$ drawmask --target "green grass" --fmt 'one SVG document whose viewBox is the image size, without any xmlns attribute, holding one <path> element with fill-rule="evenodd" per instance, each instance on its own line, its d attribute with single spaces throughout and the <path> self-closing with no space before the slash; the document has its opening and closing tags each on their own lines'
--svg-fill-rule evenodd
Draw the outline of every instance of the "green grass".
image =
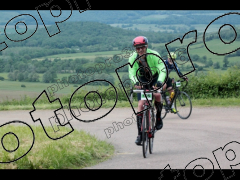
<svg viewBox="0 0 240 180">
<path fill-rule="evenodd" d="M 129 27 L 122 28 L 125 29 L 135 30 L 136 27 L 138 30 L 145 31 L 153 31 L 158 32 L 158 31 L 162 32 L 165 31 L 169 32 L 173 32 L 174 30 L 169 28 L 170 26 L 172 27 L 181 28 L 183 27 L 188 28 L 188 26 L 186 25 L 181 24 L 167 25 L 151 24 L 143 24 L 140 23 L 136 24 L 130 24 L 133 26 Z M 144 18 L 149 19 L 156 18 L 161 19 L 169 15 L 152 15 L 148 16 L 144 17 Z M 122 27 L 122 25 L 129 25 L 127 24 L 110 24 L 111 26 L 116 27 Z"/>
<path fill-rule="evenodd" d="M 114 151 L 114 147 L 110 144 L 105 141 L 100 140 L 86 132 L 82 130 L 81 131 L 75 130 L 66 136 L 60 139 L 56 140 L 52 140 L 46 136 L 42 126 L 32 126 L 35 136 L 35 141 L 33 146 L 29 153 L 22 158 L 14 162 L 8 163 L 0 163 L 0 169 L 79 169 L 97 164 L 109 158 L 113 155 Z M 0 146 L 0 162 L 7 162 L 12 161 L 20 157 L 28 151 L 31 147 L 33 140 L 33 136 L 31 130 L 26 126 L 22 126 L 6 125 L 1 128 L 0 137 L 9 132 L 16 133 L 19 140 L 19 147 L 15 152 L 9 153 Z M 17 146 L 17 142 L 16 138 L 12 135 L 6 135 L 3 140 L 4 145 L 6 149 L 10 150 L 14 150 Z M 71 128 L 61 127 L 60 131 L 54 132 L 53 127 L 45 127 L 46 131 L 51 137 L 55 136 L 60 137 L 71 131 Z"/>
<path fill-rule="evenodd" d="M 32 82 L 25 82 L 13 81 L 3 80 L 5 81 L 1 81 L 0 92 L 0 103 L 2 99 L 3 100 L 10 99 L 8 100 L 15 99 L 19 99 L 25 95 L 31 96 L 32 97 L 36 97 L 44 90 L 48 91 L 48 87 L 53 86 L 55 87 L 54 84 L 57 85 L 57 83 L 52 83 Z M 57 92 L 55 94 L 60 97 L 60 96 L 69 94 L 74 91 L 77 87 L 76 86 L 75 88 L 73 84 L 70 84 L 70 85 L 61 89 L 58 88 Z M 56 79 L 62 79 L 62 77 L 68 77 L 71 75 L 76 75 L 73 73 L 74 74 L 67 73 L 63 73 L 65 74 L 57 74 L 58 78 Z M 110 73 L 115 79 L 116 85 L 118 85 L 119 81 L 119 80 L 116 73 Z M 7 79 L 7 74 L 9 73 L 0 73 L 0 77 L 1 76 Z M 90 86 L 86 86 L 86 89 L 90 90 L 94 87 Z M 121 77 L 123 77 L 121 76 L 127 72 L 119 72 L 120 76 Z M 43 74 L 38 74 L 40 77 L 40 81 L 42 78 Z M 26 85 L 26 88 L 21 87 L 22 84 Z M 80 85 L 81 84 L 76 85 L 79 87 Z"/>
<path fill-rule="evenodd" d="M 112 57 L 116 54 L 121 54 L 121 51 L 103 51 L 105 52 L 100 52 L 84 53 L 78 53 L 64 54 L 60 54 L 48 56 L 43 57 L 39 58 L 32 58 L 35 60 L 45 60 L 43 59 L 47 58 L 51 60 L 54 60 L 56 58 L 61 58 L 63 60 L 68 59 L 85 58 L 90 59 L 88 60 L 93 60 L 97 57 Z"/>
<path fill-rule="evenodd" d="M 3 79 L 8 79 L 8 74 L 10 73 L 0 73 L 0 76 L 3 77 L 5 78 Z"/>
<path fill-rule="evenodd" d="M 195 107 L 240 107 L 240 98 L 228 98 L 224 99 L 220 98 L 210 98 L 206 99 L 191 99 L 193 105 L 193 109 Z"/>
<path fill-rule="evenodd" d="M 232 106 L 239 107 L 240 105 L 240 98 L 213 98 L 197 99 L 191 98 L 192 102 L 193 108 L 196 107 L 234 107 Z M 0 110 L 32 110 L 33 108 L 32 103 L 35 99 L 27 97 L 25 98 L 27 99 L 23 99 L 20 101 L 6 101 L 1 103 Z M 51 109 L 55 109 L 59 108 L 59 104 L 56 102 L 52 103 L 52 104 L 48 103 L 46 99 L 35 104 L 35 108 L 44 110 Z M 122 100 L 118 100 L 116 104 L 115 108 L 120 108 L 127 107 L 131 108 L 130 102 Z M 114 100 L 108 100 L 102 104 L 101 108 L 111 108 L 114 106 L 115 102 Z M 79 102 L 73 98 L 71 105 L 72 107 L 74 106 L 79 108 Z M 66 102 L 64 101 L 67 101 L 62 98 L 59 99 L 62 101 L 63 106 L 67 105 L 68 107 L 68 101 Z M 133 102 L 133 106 L 137 108 L 138 101 L 134 100 Z M 89 102 L 89 107 L 97 108 L 96 104 L 93 106 L 93 103 Z M 70 98 L 70 94 L 69 96 L 65 96 L 65 98 Z"/>
</svg>

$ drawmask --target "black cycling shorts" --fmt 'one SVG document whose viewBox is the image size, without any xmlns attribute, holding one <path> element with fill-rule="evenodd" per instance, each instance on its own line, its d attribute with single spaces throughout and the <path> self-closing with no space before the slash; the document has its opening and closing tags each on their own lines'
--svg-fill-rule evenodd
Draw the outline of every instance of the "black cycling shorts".
<svg viewBox="0 0 240 180">
<path fill-rule="evenodd" d="M 159 75 L 157 72 L 154 76 L 153 74 L 153 78 L 151 82 L 150 82 L 150 86 L 151 90 L 153 90 L 152 86 L 156 86 Z M 150 80 L 146 79 L 144 76 L 140 77 L 142 76 L 138 76 L 142 83 L 143 82 L 147 82 Z M 137 93 L 138 101 L 141 100 L 141 93 Z M 148 85 L 144 85 L 145 88 L 148 89 Z"/>
<path fill-rule="evenodd" d="M 167 83 L 167 87 L 165 88 L 172 87 L 172 78 L 170 78 L 168 77 Z"/>
</svg>

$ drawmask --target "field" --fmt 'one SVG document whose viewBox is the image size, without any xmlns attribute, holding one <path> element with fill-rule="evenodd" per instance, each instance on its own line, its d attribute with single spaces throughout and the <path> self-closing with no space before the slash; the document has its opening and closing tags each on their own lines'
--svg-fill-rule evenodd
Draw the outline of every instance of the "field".
<svg viewBox="0 0 240 180">
<path fill-rule="evenodd" d="M 8 77 L 7 78 L 8 73 L 0 73 L 0 76 L 4 77 L 6 80 L 1 82 L 0 90 L 1 94 L 0 97 L 0 101 L 8 99 L 18 99 L 22 97 L 26 94 L 32 97 L 36 97 L 44 90 L 48 90 L 46 89 L 53 84 L 43 83 L 17 82 L 7 81 Z M 62 60 L 66 59 L 85 58 L 92 60 L 96 57 L 100 56 L 105 57 L 112 57 L 116 54 L 120 54 L 122 51 L 111 51 L 107 52 L 83 53 L 61 54 L 39 58 L 39 60 L 47 58 L 51 59 L 56 58 L 61 58 Z M 214 62 L 219 62 L 221 67 L 222 67 L 224 56 L 215 55 L 209 52 L 201 41 L 197 41 L 197 43 L 190 45 L 189 50 L 190 56 L 196 54 L 201 57 L 205 55 L 209 61 L 210 57 Z M 233 47 L 236 48 L 239 41 L 232 45 L 221 45 L 219 46 L 215 44 L 220 44 L 218 40 L 213 40 L 206 43 L 210 46 L 214 48 L 213 49 L 222 52 L 231 50 Z M 57 97 L 62 95 L 71 94 L 76 87 L 73 87 L 73 85 L 69 85 L 69 86 L 61 90 L 56 93 Z M 228 62 L 239 62 L 239 57 L 231 57 Z M 195 66 L 197 63 L 199 66 L 203 66 L 206 64 L 192 60 Z M 57 74 L 59 80 L 64 76 L 68 76 L 72 74 Z M 113 69 L 111 73 L 114 77 L 117 83 L 119 81 Z M 186 39 L 185 42 L 187 44 L 193 39 Z M 154 47 L 161 46 L 165 44 L 154 44 Z M 220 73 L 225 71 L 219 69 L 215 71 Z M 181 47 L 181 43 L 177 44 L 175 43 L 176 46 Z M 26 88 L 21 87 L 22 84 L 26 85 Z M 207 68 L 203 68 L 206 70 L 210 70 L 211 67 Z M 43 74 L 39 74 L 41 80 Z M 198 40 L 201 40 L 199 36 Z M 173 76 L 173 73 L 170 75 Z M 119 73 L 122 75 L 123 73 Z"/>
<path fill-rule="evenodd" d="M 31 82 L 23 82 L 13 81 L 3 80 L 5 81 L 1 81 L 0 92 L 0 102 L 4 101 L 5 100 L 20 99 L 24 97 L 24 95 L 26 95 L 30 97 L 35 97 L 37 98 L 40 93 L 44 90 L 48 91 L 48 87 L 49 87 L 53 85 L 58 85 L 55 83 L 51 83 Z M 60 97 L 64 95 L 72 94 L 72 92 L 78 87 L 74 87 L 74 86 L 75 85 L 71 84 L 70 85 L 61 89 L 57 89 L 56 96 L 54 97 Z M 116 73 L 111 73 L 115 79 L 115 83 L 119 83 L 118 77 L 117 77 Z M 57 74 L 58 78 L 59 79 L 60 79 L 64 76 L 68 76 L 72 74 Z M 6 80 L 7 78 L 7 73 L 0 73 L 0 76 L 5 77 Z M 85 86 L 84 89 L 91 90 L 93 86 Z M 121 76 L 125 73 L 119 72 L 120 76 Z M 42 74 L 39 74 L 40 78 L 40 81 L 42 78 Z M 26 87 L 20 87 L 23 83 Z M 80 85 L 79 83 L 78 88 Z"/>
<path fill-rule="evenodd" d="M 43 90 L 47 90 L 47 88 L 54 84 L 42 83 L 17 82 L 8 81 L 8 73 L 0 73 L 0 76 L 4 77 L 6 81 L 1 81 L 0 92 L 0 102 L 7 99 L 19 99 L 26 95 L 33 97 L 37 97 Z M 197 54 L 201 57 L 206 56 L 207 60 L 212 59 L 213 63 L 218 62 L 222 68 L 224 56 L 215 55 L 208 51 L 204 45 L 201 32 L 205 29 L 205 25 L 203 24 L 201 25 L 193 25 L 198 31 L 197 42 L 189 46 L 189 52 L 190 56 Z M 116 54 L 122 54 L 121 49 L 118 50 L 101 52 L 85 53 L 59 54 L 38 58 L 33 59 L 39 60 L 43 60 L 46 58 L 53 60 L 56 58 L 60 58 L 63 60 L 69 59 L 84 58 L 88 59 L 91 63 L 96 57 L 105 57 L 107 58 L 112 57 Z M 234 42 L 230 45 L 226 45 L 222 43 L 219 39 L 215 39 L 207 42 L 208 47 L 210 47 L 212 51 L 217 51 L 218 53 L 222 53 L 231 51 L 231 50 L 239 47 L 239 41 Z M 149 30 L 148 28 L 155 31 L 166 29 L 170 26 L 167 25 L 161 26 L 154 24 L 149 25 L 139 24 L 133 24 L 132 28 L 136 28 L 144 30 Z M 60 97 L 63 95 L 71 94 L 76 88 L 72 84 L 56 93 L 56 97 Z M 187 44 L 194 40 L 192 38 L 185 38 L 182 44 L 176 41 L 171 45 L 177 48 L 186 48 Z M 152 45 L 154 49 L 165 47 L 165 43 L 156 43 Z M 239 61 L 239 57 L 230 57 L 228 59 L 230 63 L 237 62 Z M 194 65 L 205 66 L 205 64 L 192 59 Z M 115 82 L 119 82 L 116 74 L 113 69 L 110 73 L 114 76 Z M 69 73 L 64 74 L 56 74 L 60 80 L 62 77 L 72 75 Z M 187 25 L 175 25 L 177 24 L 171 26 L 184 28 Z M 219 69 L 214 70 L 220 74 L 225 71 Z M 177 75 L 174 71 L 170 76 L 177 78 Z M 123 24 L 112 24 L 112 26 L 120 26 Z M 217 26 L 213 26 L 213 30 L 217 31 Z M 13 48 L 14 51 L 18 51 L 21 49 Z M 39 74 L 41 81 L 43 74 Z M 21 87 L 22 84 L 26 85 L 26 88 Z M 211 67 L 207 68 L 203 68 L 210 71 Z M 91 87 L 87 87 L 85 88 L 91 89 Z M 189 61 L 186 65 L 191 63 Z M 125 73 L 119 73 L 122 75 Z M 193 76 L 196 73 L 192 73 Z M 9 50 L 7 49 L 5 53 Z"/>
<path fill-rule="evenodd" d="M 111 26 L 116 27 L 122 27 L 123 29 L 127 29 L 134 30 L 137 28 L 139 30 L 147 31 L 164 32 L 162 31 L 169 32 L 174 32 L 174 27 L 177 31 L 178 28 L 184 30 L 182 29 L 186 29 L 186 33 L 187 33 L 190 26 L 189 26 L 182 24 L 163 25 L 159 24 L 142 24 L 138 23 L 140 24 L 131 24 L 131 26 L 128 25 L 130 24 L 110 24 Z M 198 33 L 202 33 L 205 31 L 206 27 L 209 24 L 191 24 L 192 27 L 198 31 Z M 219 25 L 213 24 L 212 26 L 211 24 L 211 29 L 207 30 L 210 32 L 217 32 L 219 28 Z M 235 25 L 238 27 L 240 27 L 240 25 Z M 152 18 L 147 16 L 147 17 L 144 18 Z M 128 27 L 123 27 L 125 26 L 127 26 Z M 156 16 L 155 14 L 154 16 Z"/>
<path fill-rule="evenodd" d="M 173 32 L 174 30 L 169 28 L 169 25 L 163 25 L 159 26 L 158 24 L 131 24 L 131 26 L 129 27 L 123 27 L 129 25 L 127 24 L 110 24 L 111 26 L 116 27 L 122 27 L 123 29 L 136 30 L 136 29 L 146 31 L 152 31 L 159 32 L 157 31 L 162 32 L 164 31 L 169 32 Z M 171 25 L 172 27 L 176 27 L 176 28 L 180 27 L 189 28 L 185 25 Z"/>
<path fill-rule="evenodd" d="M 85 58 L 86 58 L 92 61 L 93 60 L 97 57 L 112 57 L 116 54 L 120 54 L 122 52 L 120 51 L 107 51 L 103 52 L 99 52 L 85 53 L 81 53 L 65 54 L 59 54 L 55 55 L 47 56 L 40 58 L 33 58 L 36 60 L 45 60 L 43 59 L 48 58 L 50 60 L 54 60 L 56 58 L 61 58 L 63 60 L 68 59 Z"/>
</svg>

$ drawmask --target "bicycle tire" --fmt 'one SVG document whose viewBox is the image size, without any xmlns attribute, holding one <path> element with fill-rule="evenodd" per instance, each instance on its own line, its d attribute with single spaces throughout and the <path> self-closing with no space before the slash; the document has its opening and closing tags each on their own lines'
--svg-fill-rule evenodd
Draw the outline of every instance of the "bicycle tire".
<svg viewBox="0 0 240 180">
<path fill-rule="evenodd" d="M 155 121 L 153 109 L 152 108 L 150 112 L 151 117 L 150 115 L 151 119 L 151 122 L 150 120 L 151 125 L 150 123 L 151 130 L 153 134 L 152 133 L 152 137 L 149 138 L 149 153 L 152 154 L 153 153 L 153 149 L 154 137 Z"/>
<path fill-rule="evenodd" d="M 186 92 L 182 91 L 178 91 L 180 92 L 178 93 L 176 98 L 175 99 L 175 109 L 178 111 L 177 114 L 181 119 L 185 119 L 189 118 L 190 114 L 191 116 L 192 109 L 192 105 L 191 100 L 189 96 Z"/>
<path fill-rule="evenodd" d="M 144 109 L 144 111 L 145 109 L 143 118 L 142 127 L 142 143 L 143 157 L 145 158 L 147 157 L 148 143 L 148 136 L 147 132 L 148 128 L 148 110 L 145 110 L 146 109 L 146 105 Z"/>
</svg>

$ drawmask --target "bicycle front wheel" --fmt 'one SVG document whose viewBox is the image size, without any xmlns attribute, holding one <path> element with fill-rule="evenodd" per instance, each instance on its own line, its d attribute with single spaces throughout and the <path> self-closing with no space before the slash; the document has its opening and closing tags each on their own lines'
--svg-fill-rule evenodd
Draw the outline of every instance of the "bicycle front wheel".
<svg viewBox="0 0 240 180">
<path fill-rule="evenodd" d="M 149 116 L 149 110 L 145 110 L 147 111 L 144 111 L 144 114 L 142 124 L 142 143 L 143 157 L 145 158 L 147 157 L 148 143 L 148 136 L 147 132 L 148 130 L 148 126 L 149 122 L 148 124 Z"/>
<path fill-rule="evenodd" d="M 191 100 L 189 96 L 186 92 L 182 91 L 180 91 L 177 96 L 175 100 L 175 108 L 178 112 L 177 111 L 178 116 L 182 119 L 186 119 L 191 115 L 192 109 L 192 105 Z"/>
</svg>

